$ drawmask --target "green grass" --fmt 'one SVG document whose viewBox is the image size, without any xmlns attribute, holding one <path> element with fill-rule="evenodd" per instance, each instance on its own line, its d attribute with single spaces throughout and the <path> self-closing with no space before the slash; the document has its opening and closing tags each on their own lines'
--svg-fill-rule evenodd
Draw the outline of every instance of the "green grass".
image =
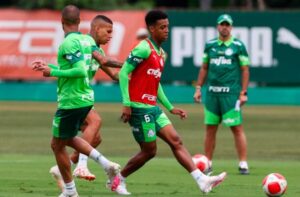
<svg viewBox="0 0 300 197">
<path fill-rule="evenodd" d="M 220 127 L 214 161 L 214 169 L 216 174 L 224 170 L 229 174 L 227 180 L 219 187 L 214 190 L 209 196 L 229 197 L 255 197 L 264 196 L 261 186 L 262 179 L 269 173 L 274 172 L 282 173 L 288 179 L 288 190 L 284 196 L 289 197 L 300 196 L 299 176 L 300 154 L 300 126 L 299 122 L 300 112 L 300 106 L 246 106 L 244 110 L 244 125 L 248 139 L 249 160 L 251 175 L 247 176 L 242 176 L 237 173 L 237 161 L 231 133 L 227 127 Z M 49 169 L 55 162 L 50 148 L 51 128 L 51 121 L 56 108 L 56 103 L 6 102 L 0 102 L 0 197 L 29 197 L 58 196 L 59 192 L 54 182 L 48 173 Z M 127 179 L 128 189 L 134 196 L 165 197 L 202 196 L 189 174 L 185 172 L 173 158 L 168 146 L 159 140 L 158 156 L 141 169 Z M 97 110 L 101 114 L 103 121 L 102 131 L 103 142 L 98 149 L 109 158 L 124 165 L 130 156 L 137 152 L 138 147 L 132 137 L 129 126 L 122 123 L 118 120 L 122 105 L 104 103 L 95 105 Z M 203 152 L 203 137 L 204 133 L 203 118 L 203 112 L 200 105 L 185 104 L 180 106 L 188 111 L 189 115 L 187 120 L 182 121 L 175 117 L 169 115 L 184 143 L 192 154 Z M 81 196 L 117 196 L 103 187 L 106 180 L 102 170 L 95 164 L 90 161 L 89 165 L 91 169 L 97 176 L 96 182 L 88 182 L 76 180 L 77 187 Z"/>
</svg>

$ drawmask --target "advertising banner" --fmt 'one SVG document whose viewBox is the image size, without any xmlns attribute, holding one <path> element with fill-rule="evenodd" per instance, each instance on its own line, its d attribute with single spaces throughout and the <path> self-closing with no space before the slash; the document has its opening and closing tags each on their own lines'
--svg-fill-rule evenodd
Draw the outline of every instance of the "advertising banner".
<svg viewBox="0 0 300 197">
<path fill-rule="evenodd" d="M 36 11 L 28 11 L 12 9 L 0 9 L 1 14 L 0 19 L 0 80 L 46 80 L 40 73 L 32 71 L 30 65 L 33 60 L 38 59 L 42 59 L 50 63 L 56 64 L 56 55 L 58 48 L 64 37 L 64 35 L 61 24 L 61 13 L 58 11 L 40 10 Z M 107 55 L 118 59 L 124 61 L 135 43 L 136 43 L 136 33 L 140 27 L 144 27 L 144 11 L 112 11 L 102 12 L 86 11 L 82 10 L 81 15 L 80 32 L 88 33 L 90 26 L 90 22 L 96 15 L 101 14 L 105 15 L 112 19 L 114 24 L 114 29 L 111 41 L 107 45 L 103 47 Z M 97 80 L 108 80 L 107 76 L 101 72 L 98 72 L 95 78 Z"/>
<path fill-rule="evenodd" d="M 229 12 L 233 19 L 233 35 L 243 41 L 249 53 L 251 63 L 250 67 L 251 75 L 251 81 L 261 84 L 267 83 L 272 84 L 293 84 L 300 83 L 300 64 L 298 58 L 300 54 L 300 11 L 295 12 Z M 202 58 L 205 42 L 216 37 L 218 34 L 216 27 L 216 21 L 218 16 L 225 13 L 221 12 L 201 12 L 195 11 L 191 12 L 185 11 L 169 11 L 170 31 L 170 36 L 168 41 L 165 46 L 169 57 L 163 77 L 164 81 L 170 82 L 175 80 L 179 81 L 190 82 L 197 79 L 199 69 L 202 63 Z"/>
</svg>

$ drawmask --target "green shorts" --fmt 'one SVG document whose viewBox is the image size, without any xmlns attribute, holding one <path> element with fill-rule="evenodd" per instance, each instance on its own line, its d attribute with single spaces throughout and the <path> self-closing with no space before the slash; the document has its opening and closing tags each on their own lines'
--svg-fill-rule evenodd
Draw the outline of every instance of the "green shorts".
<svg viewBox="0 0 300 197">
<path fill-rule="evenodd" d="M 171 124 L 171 122 L 163 111 L 157 106 L 156 106 L 152 108 L 132 108 L 132 113 L 129 122 L 132 128 L 132 132 L 134 137 L 137 142 L 151 142 L 156 140 L 157 136 L 157 132 L 162 128 L 169 124 Z"/>
<path fill-rule="evenodd" d="M 85 107 L 73 109 L 58 109 L 55 114 L 52 125 L 52 130 L 53 136 L 58 138 L 65 139 L 69 139 L 75 137 L 80 129 L 80 127 L 85 119 L 90 110 L 91 110 L 92 106 L 87 106 L 89 107 Z"/>
<path fill-rule="evenodd" d="M 236 126 L 241 124 L 242 122 L 242 116 L 241 109 L 240 109 L 238 101 L 239 95 L 221 95 L 207 94 L 206 97 L 205 102 L 204 117 L 204 121 L 206 125 L 217 125 L 222 122 L 227 126 Z"/>
</svg>

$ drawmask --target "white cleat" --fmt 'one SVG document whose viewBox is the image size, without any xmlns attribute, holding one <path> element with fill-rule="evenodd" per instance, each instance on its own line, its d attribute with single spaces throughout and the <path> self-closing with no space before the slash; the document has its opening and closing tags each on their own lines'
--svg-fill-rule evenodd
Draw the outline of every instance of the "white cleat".
<svg viewBox="0 0 300 197">
<path fill-rule="evenodd" d="M 111 184 L 117 174 L 120 173 L 121 168 L 119 164 L 112 162 L 111 161 L 108 167 L 104 169 L 108 178 L 108 180 L 106 184 L 107 185 L 105 186 L 110 188 L 110 182 Z"/>
<path fill-rule="evenodd" d="M 131 195 L 131 193 L 127 191 L 126 186 L 126 184 L 124 180 L 122 182 L 119 177 L 120 176 L 115 176 L 115 177 L 111 183 L 111 190 L 116 192 L 117 194 L 122 195 Z"/>
<path fill-rule="evenodd" d="M 78 178 L 83 179 L 90 181 L 92 181 L 96 179 L 96 176 L 90 172 L 86 166 L 78 166 L 74 169 L 73 174 L 73 176 Z"/>
<path fill-rule="evenodd" d="M 62 192 L 64 188 L 64 182 L 62 178 L 61 174 L 57 165 L 56 165 L 52 167 L 51 167 L 49 172 L 55 180 L 57 184 L 57 185 Z"/>
<path fill-rule="evenodd" d="M 78 193 L 77 192 L 74 194 L 70 195 L 64 194 L 66 193 L 62 193 L 57 197 L 79 197 Z"/>
<path fill-rule="evenodd" d="M 213 188 L 217 186 L 223 182 L 227 175 L 227 174 L 228 173 L 224 172 L 222 173 L 217 176 L 208 176 L 204 178 L 203 179 L 199 184 L 200 190 L 204 193 L 209 193 Z"/>
</svg>

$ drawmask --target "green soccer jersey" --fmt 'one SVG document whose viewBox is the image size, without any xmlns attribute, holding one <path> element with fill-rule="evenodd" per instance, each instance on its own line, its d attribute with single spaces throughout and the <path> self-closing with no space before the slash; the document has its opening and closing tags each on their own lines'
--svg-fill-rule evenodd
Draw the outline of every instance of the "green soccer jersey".
<svg viewBox="0 0 300 197">
<path fill-rule="evenodd" d="M 147 41 L 146 40 L 142 40 L 131 52 L 121 69 L 119 75 L 120 87 L 122 95 L 123 101 L 123 105 L 125 106 L 129 106 L 137 108 L 149 108 L 154 106 L 137 102 L 132 102 L 130 101 L 128 88 L 129 84 L 129 79 L 128 75 L 132 73 L 142 62 L 148 59 L 151 53 L 151 49 Z M 160 102 L 161 103 L 169 110 L 173 109 L 172 105 L 169 101 L 164 93 L 163 89 L 161 85 L 159 85 L 157 97 Z M 152 43 L 157 54 L 162 55 L 166 61 L 166 56 L 164 50 L 160 47 L 156 45 L 154 41 L 150 38 L 149 39 L 151 43 Z"/>
<path fill-rule="evenodd" d="M 92 81 L 97 71 L 101 66 L 98 62 L 97 60 L 93 59 L 92 58 L 91 66 L 89 70 L 88 69 L 88 74 L 90 81 Z M 98 50 L 101 55 L 104 56 L 105 56 L 105 52 L 104 51 L 100 46 L 98 48 L 95 41 L 91 36 L 92 35 L 88 34 L 84 36 L 86 36 L 86 39 L 88 39 L 94 49 Z"/>
<path fill-rule="evenodd" d="M 244 45 L 241 41 L 235 38 L 231 37 L 231 39 L 225 42 L 222 41 L 217 38 L 207 42 L 205 46 L 204 54 L 203 59 L 203 63 L 208 64 L 208 72 L 206 81 L 207 87 L 207 92 L 214 94 L 239 94 L 241 87 L 241 73 L 240 66 L 249 66 L 249 59 L 248 54 Z"/>
<path fill-rule="evenodd" d="M 92 44 L 88 38 L 88 37 L 78 32 L 73 32 L 66 35 L 64 40 L 62 44 L 60 45 L 58 53 L 58 69 L 52 69 L 50 75 L 58 78 L 58 86 L 57 90 L 58 98 L 58 109 L 72 109 L 84 107 L 89 106 L 94 104 L 94 92 L 90 85 L 89 73 L 90 73 L 92 54 Z"/>
</svg>

